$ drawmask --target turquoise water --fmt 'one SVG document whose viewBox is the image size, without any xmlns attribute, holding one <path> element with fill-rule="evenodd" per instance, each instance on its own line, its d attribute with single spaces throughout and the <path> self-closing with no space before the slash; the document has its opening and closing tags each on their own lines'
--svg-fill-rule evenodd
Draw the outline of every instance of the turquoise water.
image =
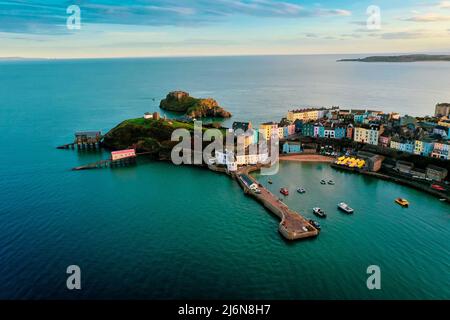
<svg viewBox="0 0 450 320">
<path fill-rule="evenodd" d="M 145 111 L 157 110 L 158 99 L 172 89 L 190 90 L 194 95 L 213 96 L 234 113 L 236 119 L 258 121 L 279 119 L 291 105 L 318 104 L 364 105 L 416 113 L 432 113 L 435 102 L 450 100 L 447 64 L 382 65 L 352 64 L 335 64 L 336 57 L 289 57 L 110 60 L 12 62 L 0 63 L 0 133 L 3 139 L 0 164 L 0 298 L 42 299 L 47 298 L 247 298 L 304 299 L 327 298 L 449 299 L 450 233 L 449 207 L 429 196 L 395 184 L 335 171 L 324 164 L 283 163 L 279 174 L 274 178 L 273 192 L 287 185 L 293 193 L 285 200 L 294 209 L 310 217 L 312 206 L 321 205 L 330 215 L 323 222 L 323 232 L 317 239 L 288 243 L 277 233 L 278 221 L 253 200 L 243 195 L 237 184 L 225 176 L 197 169 L 143 161 L 137 167 L 74 173 L 69 168 L 107 157 L 105 152 L 92 153 L 56 150 L 54 146 L 71 141 L 75 130 L 99 129 L 106 131 L 125 118 L 140 116 Z M 82 289 L 79 293 L 65 290 L 66 266 L 78 264 L 82 271 Z M 374 263 L 382 269 L 382 291 L 374 292 L 366 289 L 366 268 Z M 336 210 L 336 203 L 346 200 L 357 212 L 348 217 Z M 393 198 L 407 197 L 413 205 L 406 210 L 394 205 Z M 336 186 L 323 186 L 318 182 L 323 178 L 336 180 Z M 303 186 L 309 191 L 304 196 L 293 192 L 297 186 Z M 410 82 L 411 77 L 425 79 L 441 79 L 436 81 Z"/>
</svg>

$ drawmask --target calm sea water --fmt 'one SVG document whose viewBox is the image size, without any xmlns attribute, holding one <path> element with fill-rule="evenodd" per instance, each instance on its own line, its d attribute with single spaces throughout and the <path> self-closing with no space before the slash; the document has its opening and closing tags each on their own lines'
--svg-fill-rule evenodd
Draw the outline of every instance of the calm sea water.
<svg viewBox="0 0 450 320">
<path fill-rule="evenodd" d="M 321 205 L 330 215 L 323 222 L 323 232 L 317 239 L 291 243 L 284 241 L 277 231 L 278 221 L 253 200 L 244 196 L 236 183 L 224 176 L 206 171 L 163 163 L 144 162 L 133 168 L 72 173 L 69 168 L 107 157 L 107 153 L 84 153 L 56 150 L 54 146 L 71 141 L 75 130 L 100 129 L 105 132 L 125 118 L 141 116 L 143 112 L 157 110 L 158 102 L 169 90 L 184 89 L 198 96 L 212 96 L 235 114 L 234 120 L 278 120 L 291 106 L 318 105 L 337 105 L 359 108 L 365 107 L 414 114 L 432 114 L 436 102 L 450 101 L 450 63 L 390 64 L 336 63 L 334 55 L 311 57 L 269 57 L 5 62 L 0 63 L 0 133 L 2 140 L 0 169 L 0 298 L 40 299 L 45 298 L 215 298 L 336 299 L 341 298 L 450 299 L 450 218 L 448 206 L 427 195 L 391 183 L 335 171 L 323 164 L 283 163 L 272 187 L 275 193 L 281 186 L 303 186 L 309 191 L 304 195 L 292 194 L 285 202 L 310 218 L 312 206 Z M 65 289 L 66 266 L 78 264 L 82 271 L 82 291 L 70 292 Z M 382 269 L 382 291 L 373 292 L 366 289 L 366 267 L 376 264 Z M 355 216 L 346 216 L 336 210 L 336 203 L 347 200 L 356 210 Z M 407 197 L 413 205 L 407 211 L 393 204 L 393 197 Z M 336 186 L 323 186 L 318 182 L 323 178 L 336 180 Z"/>
</svg>

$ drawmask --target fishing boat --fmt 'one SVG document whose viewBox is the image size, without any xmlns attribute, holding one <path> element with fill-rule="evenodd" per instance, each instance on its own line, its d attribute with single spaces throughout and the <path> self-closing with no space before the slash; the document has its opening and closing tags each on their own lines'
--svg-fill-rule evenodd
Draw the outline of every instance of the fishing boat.
<svg viewBox="0 0 450 320">
<path fill-rule="evenodd" d="M 297 191 L 299 194 L 303 194 L 307 192 L 306 191 L 304 188 L 298 188 Z"/>
<path fill-rule="evenodd" d="M 409 203 L 408 200 L 400 198 L 398 198 L 394 201 L 401 206 L 406 208 L 409 207 Z"/>
<path fill-rule="evenodd" d="M 319 222 L 313 220 L 309 220 L 309 223 L 318 230 L 321 230 L 321 226 Z"/>
<path fill-rule="evenodd" d="M 326 218 L 327 217 L 326 213 L 320 208 L 318 207 L 314 208 L 313 209 L 313 213 L 317 216 L 322 218 Z"/>
<path fill-rule="evenodd" d="M 281 188 L 280 191 L 280 193 L 284 195 L 284 196 L 288 196 L 289 194 L 289 192 L 287 188 Z"/>
<path fill-rule="evenodd" d="M 440 185 L 436 184 L 434 184 L 430 187 L 433 189 L 439 191 L 446 191 L 446 189 Z"/>
<path fill-rule="evenodd" d="M 342 211 L 343 211 L 348 214 L 352 214 L 354 213 L 354 209 L 353 209 L 347 204 L 343 202 L 338 204 L 338 208 Z"/>
</svg>

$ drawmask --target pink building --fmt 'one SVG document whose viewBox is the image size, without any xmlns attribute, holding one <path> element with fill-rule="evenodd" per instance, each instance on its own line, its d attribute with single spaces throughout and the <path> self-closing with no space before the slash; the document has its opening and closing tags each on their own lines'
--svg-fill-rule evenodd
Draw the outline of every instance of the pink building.
<svg viewBox="0 0 450 320">
<path fill-rule="evenodd" d="M 346 136 L 348 139 L 352 139 L 353 140 L 354 127 L 351 125 L 350 124 L 347 128 Z"/>
<path fill-rule="evenodd" d="M 136 157 L 136 154 L 135 149 L 126 149 L 128 150 L 123 150 L 111 152 L 111 160 L 114 161 L 120 160 L 123 159 Z"/>
<path fill-rule="evenodd" d="M 383 147 L 390 147 L 391 138 L 387 136 L 383 136 L 383 135 L 379 137 L 379 145 Z"/>
</svg>

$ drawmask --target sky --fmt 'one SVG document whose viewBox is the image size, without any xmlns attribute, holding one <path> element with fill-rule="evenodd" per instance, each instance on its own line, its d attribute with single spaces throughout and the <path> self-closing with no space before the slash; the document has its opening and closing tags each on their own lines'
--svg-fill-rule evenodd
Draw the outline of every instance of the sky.
<svg viewBox="0 0 450 320">
<path fill-rule="evenodd" d="M 0 57 L 49 58 L 75 58 L 183 56 L 253 55 L 298 54 L 356 54 L 407 53 L 450 53 L 450 1 L 402 0 L 362 0 L 356 1 L 334 0 L 173 0 L 157 0 L 119 1 L 109 0 L 35 1 L 0 1 Z M 80 20 L 76 18 L 77 7 L 80 13 Z M 379 20 L 377 11 L 373 6 L 379 7 Z M 75 7 L 75 11 L 67 10 Z"/>
</svg>

